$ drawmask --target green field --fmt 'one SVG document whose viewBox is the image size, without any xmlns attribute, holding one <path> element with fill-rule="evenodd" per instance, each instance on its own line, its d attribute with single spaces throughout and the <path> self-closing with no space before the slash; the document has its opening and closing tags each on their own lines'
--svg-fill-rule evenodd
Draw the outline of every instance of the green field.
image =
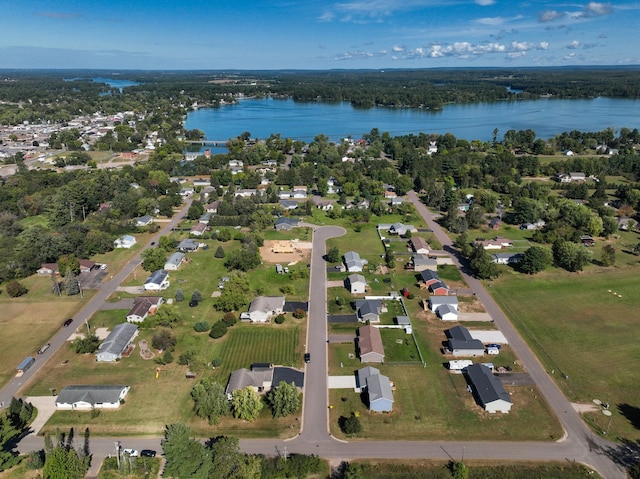
<svg viewBox="0 0 640 479">
<path fill-rule="evenodd" d="M 609 436 L 634 440 L 640 439 L 640 425 L 638 411 L 638 384 L 640 380 L 640 357 L 637 338 L 640 333 L 637 310 L 640 299 L 640 277 L 636 268 L 622 268 L 598 269 L 592 266 L 587 273 L 573 274 L 556 269 L 532 277 L 513 274 L 508 274 L 493 282 L 491 290 L 505 312 L 531 346 L 538 357 L 571 401 L 589 403 L 595 398 L 609 404 L 613 413 L 609 430 Z M 606 430 L 609 420 L 598 412 L 585 416 L 597 432 Z"/>
</svg>

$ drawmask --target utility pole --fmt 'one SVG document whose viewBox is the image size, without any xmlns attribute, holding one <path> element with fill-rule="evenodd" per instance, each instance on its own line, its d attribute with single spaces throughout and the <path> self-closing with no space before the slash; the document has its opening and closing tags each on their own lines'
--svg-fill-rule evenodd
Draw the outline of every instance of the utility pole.
<svg viewBox="0 0 640 479">
<path fill-rule="evenodd" d="M 120 469 L 120 445 L 119 441 L 117 441 L 115 442 L 116 452 L 116 456 L 117 460 L 118 470 Z"/>
</svg>

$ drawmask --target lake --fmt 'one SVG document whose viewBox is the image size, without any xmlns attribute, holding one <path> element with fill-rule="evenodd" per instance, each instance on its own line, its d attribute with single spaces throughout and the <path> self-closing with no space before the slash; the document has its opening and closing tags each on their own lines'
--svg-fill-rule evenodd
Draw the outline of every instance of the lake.
<svg viewBox="0 0 640 479">
<path fill-rule="evenodd" d="M 640 100 L 596 98 L 571 100 L 547 99 L 455 105 L 446 105 L 443 110 L 434 112 L 419 109 L 383 108 L 358 109 L 352 107 L 350 103 L 323 103 L 317 102 L 297 103 L 292 100 L 266 99 L 245 99 L 236 104 L 224 105 L 218 108 L 202 108 L 189 113 L 185 122 L 185 129 L 200 129 L 204 131 L 208 140 L 225 141 L 247 131 L 255 138 L 266 138 L 272 134 L 280 133 L 283 138 L 289 137 L 309 142 L 318 134 L 324 134 L 334 141 L 347 137 L 358 138 L 376 128 L 393 136 L 423 133 L 443 134 L 449 132 L 461 139 L 491 141 L 494 128 L 498 128 L 498 139 L 502 139 L 505 132 L 511 129 L 518 130 L 532 129 L 539 138 L 547 139 L 563 132 L 575 130 L 589 132 L 600 131 L 612 126 L 618 131 L 621 127 L 640 128 Z"/>
</svg>

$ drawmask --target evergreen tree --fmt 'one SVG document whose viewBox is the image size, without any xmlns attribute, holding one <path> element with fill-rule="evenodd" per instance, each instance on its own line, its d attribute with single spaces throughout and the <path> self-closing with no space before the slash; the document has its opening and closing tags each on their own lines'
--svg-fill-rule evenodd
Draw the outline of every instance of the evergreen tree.
<svg viewBox="0 0 640 479">
<path fill-rule="evenodd" d="M 165 457 L 165 462 L 164 476 L 182 479 L 209 479 L 213 476 L 213 466 L 211 452 L 204 445 L 194 438 L 191 437 L 192 433 L 191 429 L 182 423 L 177 423 L 166 426 L 163 440 L 161 442 Z"/>
<path fill-rule="evenodd" d="M 225 252 L 222 246 L 220 244 L 216 250 L 215 255 L 214 253 L 215 258 L 217 258 L 221 259 L 225 257 Z"/>
</svg>

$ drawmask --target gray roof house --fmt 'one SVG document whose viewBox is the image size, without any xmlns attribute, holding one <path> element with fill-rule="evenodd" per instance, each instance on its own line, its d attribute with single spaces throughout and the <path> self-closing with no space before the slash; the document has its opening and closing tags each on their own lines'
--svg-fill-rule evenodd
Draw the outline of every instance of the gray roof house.
<svg viewBox="0 0 640 479">
<path fill-rule="evenodd" d="M 357 316 L 359 321 L 364 322 L 368 321 L 371 322 L 379 322 L 381 313 L 387 311 L 380 299 L 365 299 L 363 300 L 356 300 L 355 305 Z"/>
<path fill-rule="evenodd" d="M 384 362 L 385 355 L 380 330 L 374 326 L 369 325 L 358 328 L 358 336 L 357 340 L 358 352 L 362 363 L 363 362 L 375 362 L 380 363 Z"/>
<path fill-rule="evenodd" d="M 368 263 L 367 260 L 361 259 L 359 253 L 352 251 L 344 253 L 343 257 L 346 268 L 348 272 L 354 272 L 358 273 L 363 271 L 363 266 Z"/>
<path fill-rule="evenodd" d="M 433 312 L 437 312 L 438 308 L 444 305 L 448 305 L 452 307 L 456 310 L 458 309 L 458 300 L 457 296 L 431 296 L 429 299 L 429 309 Z"/>
<path fill-rule="evenodd" d="M 445 304 L 440 306 L 436 309 L 436 313 L 441 320 L 446 321 L 458 321 L 458 313 L 457 308 L 449 304 Z"/>
<path fill-rule="evenodd" d="M 120 385 L 71 385 L 62 389 L 56 399 L 55 403 L 57 409 L 89 410 L 102 408 L 109 409 L 117 409 L 128 393 L 130 386 Z"/>
<path fill-rule="evenodd" d="M 512 402 L 509 393 L 506 392 L 502 384 L 498 378 L 494 376 L 489 368 L 480 364 L 474 364 L 467 367 L 465 372 L 475 396 L 479 403 L 487 412 L 492 413 L 500 412 L 504 413 L 508 413 L 512 406 Z"/>
<path fill-rule="evenodd" d="M 448 351 L 454 356 L 469 357 L 484 356 L 485 349 L 483 342 L 477 339 L 473 339 L 467 328 L 460 326 L 456 326 L 446 331 L 447 336 L 449 337 L 448 344 Z"/>
<path fill-rule="evenodd" d="M 345 287 L 349 290 L 351 294 L 364 294 L 366 289 L 367 284 L 366 280 L 364 276 L 360 274 L 355 273 L 348 276 L 345 280 Z"/>
<path fill-rule="evenodd" d="M 166 289 L 171 284 L 168 280 L 168 271 L 163 269 L 164 270 L 156 270 L 145 280 L 144 287 L 145 290 L 158 291 Z"/>
<path fill-rule="evenodd" d="M 279 201 L 279 205 L 283 208 L 287 210 L 290 210 L 295 209 L 299 206 L 299 202 L 298 202 L 294 200 L 289 200 L 283 199 Z"/>
<path fill-rule="evenodd" d="M 282 230 L 290 230 L 293 228 L 299 227 L 302 224 L 299 218 L 284 217 L 280 217 L 275 223 L 275 229 L 279 231 Z"/>
<path fill-rule="evenodd" d="M 200 243 L 194 239 L 190 238 L 186 238 L 186 239 L 181 240 L 177 246 L 177 249 L 182 252 L 193 252 L 198 250 L 200 246 Z"/>
<path fill-rule="evenodd" d="M 164 267 L 165 270 L 169 270 L 173 271 L 177 270 L 184 260 L 185 258 L 185 254 L 181 252 L 175 252 L 170 255 L 166 261 Z"/>
<path fill-rule="evenodd" d="M 270 364 L 253 363 L 250 370 L 243 368 L 233 371 L 230 376 L 225 392 L 229 395 L 238 390 L 250 387 L 257 392 L 267 392 L 273 385 L 277 386 L 282 381 L 292 384 L 299 388 L 304 387 L 304 372 L 292 368 L 277 366 L 275 367 Z"/>
<path fill-rule="evenodd" d="M 411 262 L 416 272 L 421 272 L 427 270 L 437 272 L 437 265 L 438 267 L 437 259 L 431 258 L 424 254 L 413 254 Z"/>
<path fill-rule="evenodd" d="M 114 243 L 114 248 L 123 248 L 127 249 L 130 248 L 135 245 L 137 241 L 135 237 L 131 235 L 123 235 L 115 240 Z"/>
<path fill-rule="evenodd" d="M 139 217 L 134 220 L 135 226 L 139 227 L 143 227 L 148 225 L 152 223 L 153 221 L 153 217 L 149 215 L 145 215 L 140 217 Z"/>
<path fill-rule="evenodd" d="M 130 323 L 121 323 L 114 327 L 113 329 L 99 347 L 96 356 L 96 360 L 100 362 L 112 362 L 121 358 L 123 353 L 127 348 L 136 336 L 138 332 L 138 327 Z"/>
<path fill-rule="evenodd" d="M 284 296 L 258 296 L 251 303 L 248 312 L 241 314 L 240 318 L 243 319 L 261 323 L 267 322 L 272 316 L 282 314 L 284 310 L 285 298 Z"/>
<path fill-rule="evenodd" d="M 376 412 L 388 412 L 392 411 L 394 399 L 389 378 L 379 373 L 381 372 L 376 368 L 368 366 L 357 371 L 357 385 L 361 390 L 366 392 L 368 396 L 370 410 Z"/>
</svg>

